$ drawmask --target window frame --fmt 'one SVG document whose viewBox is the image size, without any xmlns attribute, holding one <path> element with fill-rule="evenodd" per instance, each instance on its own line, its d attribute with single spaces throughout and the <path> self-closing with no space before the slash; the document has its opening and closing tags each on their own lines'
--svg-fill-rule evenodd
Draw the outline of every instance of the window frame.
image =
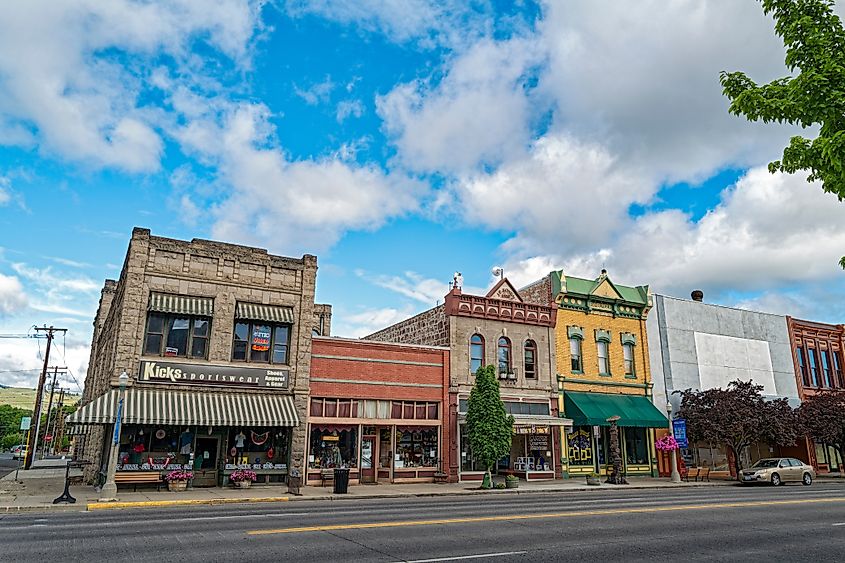
<svg viewBox="0 0 845 563">
<path fill-rule="evenodd" d="M 828 349 L 824 349 L 819 351 L 821 371 L 822 378 L 820 382 L 826 388 L 832 388 L 832 377 L 831 362 Z"/>
<path fill-rule="evenodd" d="M 512 345 L 510 339 L 505 336 L 500 336 L 497 340 L 497 366 L 499 374 L 512 372 L 513 365 L 512 356 Z M 502 362 L 501 353 L 504 349 L 506 356 L 505 362 L 506 367 L 505 371 L 502 370 L 503 360 Z"/>
<path fill-rule="evenodd" d="M 288 323 L 274 323 L 266 321 L 243 319 L 235 319 L 233 330 L 230 360 L 232 362 L 266 365 L 279 365 L 290 366 L 291 336 L 293 326 Z M 252 359 L 252 349 L 255 326 L 269 326 L 271 334 L 269 346 L 267 351 L 268 361 Z M 235 358 L 235 351 L 238 325 L 246 325 L 247 329 L 247 336 L 245 354 L 244 358 Z M 277 332 L 284 327 L 287 333 L 287 338 L 284 344 L 285 352 L 284 362 L 278 362 L 274 361 L 275 352 L 276 346 L 281 344 L 277 340 Z"/>
<path fill-rule="evenodd" d="M 798 360 L 798 364 L 799 370 L 801 374 L 802 382 L 805 387 L 810 387 L 810 382 L 809 373 L 806 362 L 806 358 L 803 345 L 799 345 L 795 347 L 796 352 L 796 356 Z"/>
<path fill-rule="evenodd" d="M 156 356 L 166 358 L 179 358 L 208 360 L 212 326 L 212 317 L 171 313 L 166 313 L 158 311 L 148 311 L 142 351 L 142 356 Z M 178 319 L 188 319 L 187 337 L 184 354 L 170 355 L 165 354 L 173 322 Z M 160 337 L 158 353 L 150 352 L 148 342 L 150 335 Z M 155 316 L 161 318 L 161 332 L 150 332 L 151 319 Z M 197 321 L 207 322 L 206 336 L 195 336 Z M 193 354 L 195 340 L 204 342 L 204 355 L 198 355 Z"/>
<path fill-rule="evenodd" d="M 475 375 L 478 369 L 484 366 L 485 358 L 485 339 L 481 334 L 475 333 L 470 337 L 469 344 L 470 351 L 469 358 L 470 356 L 469 369 L 471 374 Z M 473 363 L 478 360 L 478 367 L 473 370 Z M 473 356 L 476 350 L 480 351 L 480 357 Z M 479 342 L 475 342 L 476 337 L 478 338 Z"/>
<path fill-rule="evenodd" d="M 817 348 L 807 346 L 807 356 L 809 368 L 810 380 L 810 386 L 817 388 L 819 387 L 819 382 L 818 378 L 819 372 Z"/>
<path fill-rule="evenodd" d="M 583 338 L 576 336 L 569 337 L 570 343 L 570 367 L 572 373 L 583 374 Z M 577 357 L 578 368 L 576 370 L 575 366 L 576 356 L 573 354 L 572 349 L 573 341 L 577 341 L 578 354 Z"/>
<path fill-rule="evenodd" d="M 536 343 L 533 339 L 527 339 L 524 344 L 523 350 L 524 376 L 527 379 L 537 379 L 537 359 L 538 349 Z M 528 360 L 529 352 L 531 355 L 531 361 Z M 529 371 L 529 364 L 533 367 Z"/>
<path fill-rule="evenodd" d="M 623 369 L 625 377 L 636 377 L 634 345 L 631 342 L 622 343 L 623 353 Z M 626 357 L 630 353 L 630 358 Z"/>
<path fill-rule="evenodd" d="M 599 375 L 606 376 L 611 376 L 610 365 L 610 344 L 607 340 L 601 339 L 596 341 L 597 349 L 597 362 Z M 605 371 L 602 371 L 602 360 L 604 360 L 605 366 Z M 601 356 L 602 345 L 604 348 L 605 355 Z"/>
</svg>

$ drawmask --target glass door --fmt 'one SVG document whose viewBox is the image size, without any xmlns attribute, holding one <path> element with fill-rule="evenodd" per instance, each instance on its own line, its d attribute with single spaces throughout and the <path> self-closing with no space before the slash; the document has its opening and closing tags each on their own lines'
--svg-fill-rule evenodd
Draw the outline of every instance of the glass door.
<svg viewBox="0 0 845 563">
<path fill-rule="evenodd" d="M 375 436 L 363 436 L 361 447 L 361 483 L 375 483 L 375 474 L 374 459 L 376 459 L 376 443 Z"/>
</svg>

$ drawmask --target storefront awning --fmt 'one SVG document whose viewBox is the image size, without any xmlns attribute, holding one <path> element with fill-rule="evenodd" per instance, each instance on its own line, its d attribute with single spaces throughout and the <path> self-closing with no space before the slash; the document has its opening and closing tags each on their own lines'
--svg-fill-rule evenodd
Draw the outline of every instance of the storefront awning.
<svg viewBox="0 0 845 563">
<path fill-rule="evenodd" d="M 613 416 L 619 416 L 618 427 L 638 427 L 663 428 L 668 426 L 668 420 L 652 403 L 647 397 L 642 396 L 577 392 L 564 392 L 564 408 L 567 416 L 573 419 L 574 425 L 609 426 L 607 419 Z"/>
<path fill-rule="evenodd" d="M 209 317 L 213 316 L 213 299 L 209 298 L 167 294 L 162 293 L 152 292 L 150 298 L 148 310 L 157 312 Z"/>
<path fill-rule="evenodd" d="M 298 426 L 300 422 L 294 407 L 292 396 L 277 394 L 223 393 L 175 391 L 156 389 L 131 388 L 126 390 L 123 418 L 124 424 L 194 425 L 215 426 Z M 68 424 L 106 424 L 115 422 L 119 390 L 113 389 L 65 418 Z"/>
<path fill-rule="evenodd" d="M 273 323 L 285 323 L 292 324 L 294 320 L 293 308 L 286 307 L 239 302 L 236 305 L 236 319 L 265 321 Z"/>
</svg>

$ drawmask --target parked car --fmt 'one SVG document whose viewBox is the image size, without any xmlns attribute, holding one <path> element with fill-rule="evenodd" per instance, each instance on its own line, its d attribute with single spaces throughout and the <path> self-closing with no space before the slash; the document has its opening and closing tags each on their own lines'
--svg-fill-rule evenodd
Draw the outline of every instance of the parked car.
<svg viewBox="0 0 845 563">
<path fill-rule="evenodd" d="M 21 460 L 25 458 L 27 451 L 27 447 L 24 443 L 23 445 L 18 445 L 11 448 L 12 455 L 12 459 Z"/>
<path fill-rule="evenodd" d="M 794 458 L 768 458 L 758 460 L 749 468 L 741 471 L 741 484 L 769 483 L 775 486 L 788 482 L 800 482 L 807 486 L 811 485 L 815 476 L 814 468 Z"/>
</svg>

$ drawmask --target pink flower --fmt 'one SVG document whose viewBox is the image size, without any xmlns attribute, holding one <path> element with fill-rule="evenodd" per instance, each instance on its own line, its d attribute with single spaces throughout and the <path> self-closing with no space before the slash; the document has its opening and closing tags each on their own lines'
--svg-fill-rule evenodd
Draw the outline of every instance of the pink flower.
<svg viewBox="0 0 845 563">
<path fill-rule="evenodd" d="M 662 451 L 671 451 L 679 448 L 678 444 L 675 439 L 672 435 L 667 435 L 655 441 L 655 446 L 657 450 Z"/>
</svg>

